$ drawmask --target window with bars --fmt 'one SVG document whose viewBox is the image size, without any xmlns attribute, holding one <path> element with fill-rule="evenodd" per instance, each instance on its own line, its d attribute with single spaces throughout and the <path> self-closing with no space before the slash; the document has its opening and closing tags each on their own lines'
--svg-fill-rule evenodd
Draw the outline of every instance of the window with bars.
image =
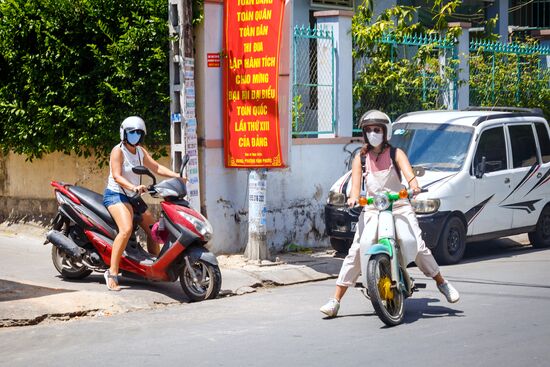
<svg viewBox="0 0 550 367">
<path fill-rule="evenodd" d="M 342 8 L 352 9 L 354 5 L 354 1 L 352 0 L 311 0 L 311 4 L 314 5 L 327 7 Z"/>
<path fill-rule="evenodd" d="M 550 27 L 550 0 L 533 0 L 529 1 L 521 0 L 511 0 L 509 10 L 510 19 L 509 23 L 512 25 L 526 27 L 546 28 Z"/>
</svg>

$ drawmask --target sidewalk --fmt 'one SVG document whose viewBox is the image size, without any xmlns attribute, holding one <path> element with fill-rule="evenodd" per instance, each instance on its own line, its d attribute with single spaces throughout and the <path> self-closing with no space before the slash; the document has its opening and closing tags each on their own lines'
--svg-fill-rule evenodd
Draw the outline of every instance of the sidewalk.
<svg viewBox="0 0 550 367">
<path fill-rule="evenodd" d="M 25 225 L 1 225 L 0 227 L 0 250 L 7 265 L 0 270 L 0 327 L 33 325 L 43 322 L 50 322 L 81 317 L 98 317 L 139 310 L 181 305 L 187 302 L 178 281 L 173 283 L 149 282 L 122 277 L 121 282 L 122 292 L 108 292 L 105 286 L 102 274 L 94 273 L 82 281 L 67 281 L 59 277 L 52 264 L 49 254 L 52 245 L 42 246 L 45 230 L 41 227 Z M 322 280 L 336 277 L 340 268 L 342 259 L 333 257 L 333 250 L 324 248 L 298 252 L 277 254 L 274 261 L 263 261 L 259 264 L 246 261 L 242 255 L 221 255 L 217 257 L 222 275 L 221 297 L 240 295 L 253 292 L 262 287 L 281 286 Z"/>
</svg>

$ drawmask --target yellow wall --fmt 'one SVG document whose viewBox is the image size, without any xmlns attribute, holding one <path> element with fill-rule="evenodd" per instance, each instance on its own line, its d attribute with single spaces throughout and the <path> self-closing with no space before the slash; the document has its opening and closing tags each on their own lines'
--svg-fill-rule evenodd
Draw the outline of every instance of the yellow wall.
<svg viewBox="0 0 550 367">
<path fill-rule="evenodd" d="M 51 211 L 56 209 L 53 190 L 50 184 L 51 181 L 55 180 L 84 186 L 101 194 L 106 186 L 108 174 L 108 167 L 98 168 L 96 160 L 92 157 L 88 158 L 78 157 L 61 153 L 53 153 L 45 156 L 41 159 L 36 159 L 31 162 L 25 160 L 25 156 L 10 153 L 6 155 L 0 154 L 0 217 L 14 215 L 18 217 L 30 215 L 47 216 L 52 215 Z M 170 167 L 170 157 L 164 157 L 158 160 L 160 164 Z M 154 204 L 160 202 L 155 199 L 151 199 L 147 194 L 143 196 L 147 203 Z M 143 183 L 148 184 L 151 180 L 144 176 Z M 32 212 L 35 207 L 35 213 Z"/>
</svg>

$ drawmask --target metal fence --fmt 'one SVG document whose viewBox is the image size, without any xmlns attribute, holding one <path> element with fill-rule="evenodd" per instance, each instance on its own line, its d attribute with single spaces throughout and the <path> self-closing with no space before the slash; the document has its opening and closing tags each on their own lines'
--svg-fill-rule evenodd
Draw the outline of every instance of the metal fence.
<svg viewBox="0 0 550 367">
<path fill-rule="evenodd" d="M 472 40 L 470 44 L 470 56 L 469 60 L 470 68 L 470 105 L 485 106 L 505 105 L 510 106 L 535 107 L 545 107 L 550 101 L 550 69 L 543 63 L 541 58 L 550 54 L 550 47 L 544 47 L 539 45 L 519 44 L 506 44 L 495 42 Z"/>
<path fill-rule="evenodd" d="M 335 79 L 335 55 L 334 38 L 332 30 L 304 27 L 295 27 L 293 35 L 293 83 L 292 116 L 292 133 L 294 137 L 316 137 L 323 134 L 333 134 L 335 130 L 335 93 L 334 89 Z"/>
<path fill-rule="evenodd" d="M 361 114 L 370 109 L 378 109 L 388 113 L 392 119 L 403 113 L 417 110 L 458 108 L 458 65 L 457 44 L 453 41 L 435 34 L 402 36 L 398 38 L 392 34 L 385 34 L 375 43 L 374 48 L 368 51 L 369 59 L 354 59 L 354 132 L 360 132 L 355 123 Z M 468 60 L 470 73 L 460 83 L 469 83 L 469 106 L 505 106 L 538 107 L 550 116 L 550 48 L 528 43 L 519 43 L 506 44 L 497 42 L 472 40 L 469 45 L 469 55 L 460 55 Z M 316 137 L 326 134 L 334 134 L 336 130 L 335 102 L 335 52 L 333 35 L 330 30 L 295 27 L 294 32 L 292 122 L 292 133 L 294 137 Z"/>
<path fill-rule="evenodd" d="M 421 34 L 408 35 L 398 39 L 392 34 L 385 34 L 377 43 L 376 58 L 373 60 L 359 61 L 355 63 L 355 76 L 354 99 L 356 104 L 354 121 L 358 121 L 359 114 L 371 109 L 378 109 L 384 111 L 394 118 L 405 112 L 427 109 L 456 108 L 457 104 L 456 89 L 457 85 L 456 64 L 456 55 L 454 43 L 438 35 L 432 34 L 427 35 Z M 359 131 L 355 122 L 354 131 Z M 392 71 L 394 78 L 388 78 Z"/>
</svg>

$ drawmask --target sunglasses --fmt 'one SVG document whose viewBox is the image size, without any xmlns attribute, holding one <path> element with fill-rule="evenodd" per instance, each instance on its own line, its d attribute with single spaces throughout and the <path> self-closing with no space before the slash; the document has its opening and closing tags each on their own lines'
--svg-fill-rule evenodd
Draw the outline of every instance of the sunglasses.
<svg viewBox="0 0 550 367">
<path fill-rule="evenodd" d="M 139 130 L 135 130 L 127 132 L 127 135 L 137 135 L 141 136 L 143 135 L 143 131 Z"/>
<path fill-rule="evenodd" d="M 383 132 L 383 129 L 380 127 L 367 127 L 363 129 L 364 132 L 369 133 L 373 132 L 378 134 Z"/>
</svg>

